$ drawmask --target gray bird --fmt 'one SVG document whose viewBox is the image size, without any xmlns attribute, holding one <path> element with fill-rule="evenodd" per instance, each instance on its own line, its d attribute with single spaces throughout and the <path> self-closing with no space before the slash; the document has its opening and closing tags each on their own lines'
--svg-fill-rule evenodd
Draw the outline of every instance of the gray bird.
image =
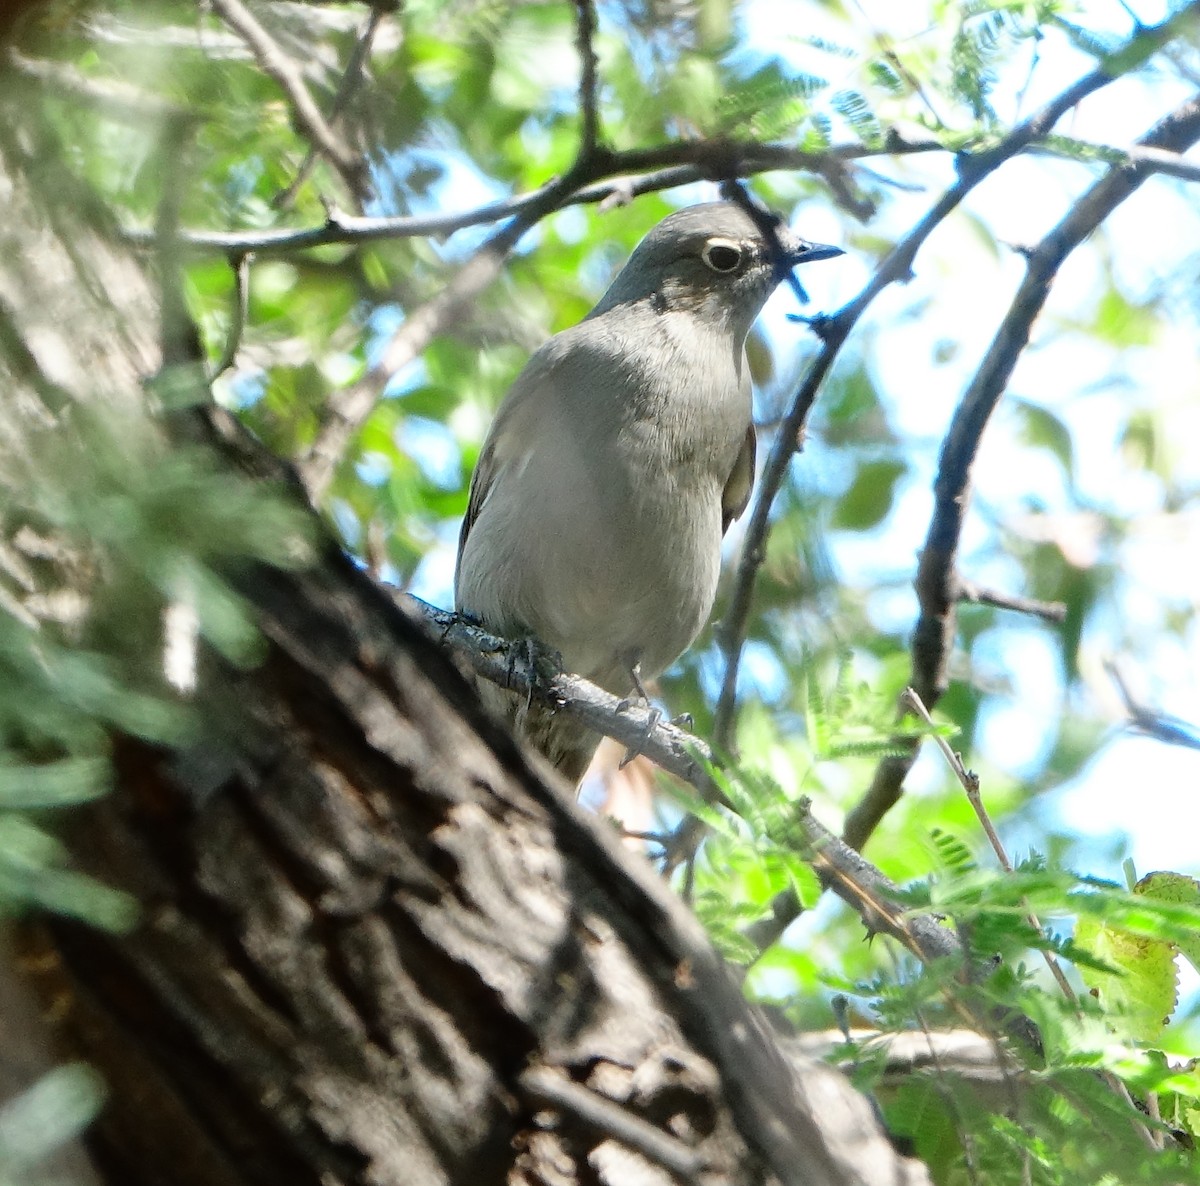
<svg viewBox="0 0 1200 1186">
<path fill-rule="evenodd" d="M 688 207 L 667 217 L 647 234 L 597 305 L 582 322 L 545 342 L 519 374 L 495 417 L 473 476 L 455 571 L 456 608 L 505 638 L 533 637 L 561 655 L 563 666 L 622 697 L 667 668 L 694 640 L 710 613 L 718 585 L 722 535 L 748 504 L 755 471 L 755 436 L 751 416 L 751 382 L 743 342 L 768 296 L 793 265 L 842 255 L 841 249 L 799 240 L 782 224 L 775 231 L 787 265 L 781 268 L 753 218 L 738 205 L 721 202 Z M 600 737 L 562 716 L 488 684 L 480 693 L 573 783 L 582 778 Z"/>
</svg>

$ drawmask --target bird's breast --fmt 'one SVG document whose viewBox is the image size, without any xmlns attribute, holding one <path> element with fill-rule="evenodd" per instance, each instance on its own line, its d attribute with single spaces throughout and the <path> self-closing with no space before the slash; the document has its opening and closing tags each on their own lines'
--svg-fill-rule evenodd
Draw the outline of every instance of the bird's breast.
<svg viewBox="0 0 1200 1186">
<path fill-rule="evenodd" d="M 502 633 L 528 629 L 561 653 L 566 666 L 622 693 L 629 689 L 628 665 L 637 658 L 647 678 L 659 674 L 692 642 L 708 616 L 716 592 L 722 533 L 722 492 L 741 449 L 750 419 L 749 389 L 730 343 L 707 342 L 702 335 L 675 332 L 667 317 L 651 327 L 652 339 L 612 331 L 591 354 L 572 353 L 570 366 L 556 374 L 557 389 L 511 448 L 467 541 L 462 558 L 459 601 Z"/>
</svg>

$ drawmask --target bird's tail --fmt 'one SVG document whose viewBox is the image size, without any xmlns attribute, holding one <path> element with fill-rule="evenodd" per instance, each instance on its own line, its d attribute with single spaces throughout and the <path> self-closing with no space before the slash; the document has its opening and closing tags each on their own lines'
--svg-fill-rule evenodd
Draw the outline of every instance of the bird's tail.
<svg viewBox="0 0 1200 1186">
<path fill-rule="evenodd" d="M 529 703 L 527 696 L 501 688 L 481 679 L 479 685 L 480 698 L 489 709 L 507 721 L 519 739 L 546 759 L 576 788 L 586 772 L 601 739 L 600 735 L 547 706 Z"/>
</svg>

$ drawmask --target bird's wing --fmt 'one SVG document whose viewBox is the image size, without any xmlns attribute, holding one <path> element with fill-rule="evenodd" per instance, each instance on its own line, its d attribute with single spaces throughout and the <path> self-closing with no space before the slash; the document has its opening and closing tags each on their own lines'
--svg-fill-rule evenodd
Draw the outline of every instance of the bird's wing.
<svg viewBox="0 0 1200 1186">
<path fill-rule="evenodd" d="M 533 430 L 538 407 L 553 392 L 554 366 L 552 353 L 544 348 L 532 357 L 514 382 L 497 412 L 472 475 L 467 508 L 460 532 L 456 564 L 455 583 L 457 588 L 459 568 L 467 540 L 497 478 L 516 450 L 520 449 Z"/>
<path fill-rule="evenodd" d="M 467 508 L 460 530 L 456 562 L 455 585 L 458 586 L 458 571 L 470 531 L 476 520 L 489 491 L 495 471 L 493 432 L 489 434 L 472 475 Z"/>
<path fill-rule="evenodd" d="M 726 531 L 732 522 L 742 514 L 749 502 L 755 474 L 756 444 L 755 428 L 752 422 L 748 427 L 744 440 L 722 492 L 722 534 Z"/>
</svg>

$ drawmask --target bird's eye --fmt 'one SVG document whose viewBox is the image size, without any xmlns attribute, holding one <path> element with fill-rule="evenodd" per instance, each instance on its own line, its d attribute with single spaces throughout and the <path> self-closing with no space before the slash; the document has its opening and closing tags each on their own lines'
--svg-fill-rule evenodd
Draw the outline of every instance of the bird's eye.
<svg viewBox="0 0 1200 1186">
<path fill-rule="evenodd" d="M 707 266 L 718 273 L 728 273 L 734 271 L 740 264 L 742 257 L 741 248 L 727 241 L 716 240 L 707 244 L 702 252 L 701 257 Z"/>
</svg>

